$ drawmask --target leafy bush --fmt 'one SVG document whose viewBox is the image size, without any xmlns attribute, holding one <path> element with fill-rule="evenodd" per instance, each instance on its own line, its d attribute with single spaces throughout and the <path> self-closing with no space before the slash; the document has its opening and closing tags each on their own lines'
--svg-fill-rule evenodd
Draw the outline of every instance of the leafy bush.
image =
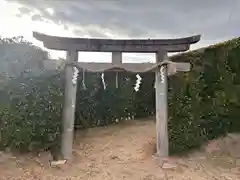
<svg viewBox="0 0 240 180">
<path fill-rule="evenodd" d="M 0 83 L 2 82 L 2 78 L 5 80 L 9 78 L 14 78 L 28 74 L 29 75 L 30 74 L 35 75 L 33 76 L 40 75 L 42 72 L 43 62 L 42 60 L 48 59 L 48 53 L 30 43 L 30 42 L 25 41 L 22 37 L 4 38 L 0 38 L 0 65 L 1 63 L 0 70 Z"/>
<path fill-rule="evenodd" d="M 170 92 L 169 96 L 170 114 L 169 128 L 170 144 L 172 153 L 184 152 L 184 151 L 201 146 L 203 142 L 222 136 L 229 132 L 239 132 L 240 130 L 239 121 L 237 117 L 240 115 L 238 110 L 240 101 L 239 97 L 239 85 L 240 75 L 237 71 L 240 65 L 239 59 L 240 57 L 240 38 L 238 38 L 230 41 L 203 49 L 183 54 L 182 55 L 173 57 L 173 61 L 182 61 L 191 62 L 192 68 L 190 72 L 186 74 L 179 74 L 170 78 Z"/>
<path fill-rule="evenodd" d="M 9 99 L 7 107 L 4 111 L 1 112 L 1 140 L 0 145 L 2 149 L 8 147 L 13 150 L 17 150 L 23 152 L 25 151 L 42 149 L 57 145 L 59 139 L 61 124 L 61 112 L 63 100 L 63 86 L 61 82 L 59 74 L 49 74 L 38 77 L 33 78 L 31 77 L 19 78 L 12 80 L 10 84 L 6 88 Z"/>
</svg>

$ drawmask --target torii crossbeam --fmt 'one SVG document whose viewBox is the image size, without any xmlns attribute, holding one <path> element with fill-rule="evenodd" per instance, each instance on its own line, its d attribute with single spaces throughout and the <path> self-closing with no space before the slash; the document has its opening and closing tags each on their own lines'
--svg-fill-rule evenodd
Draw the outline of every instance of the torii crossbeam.
<svg viewBox="0 0 240 180">
<path fill-rule="evenodd" d="M 156 96 L 156 123 L 157 155 L 163 157 L 167 157 L 169 153 L 168 126 L 168 108 L 167 95 L 168 89 L 167 76 L 172 75 L 179 71 L 186 72 L 190 70 L 190 63 L 174 62 L 169 61 L 167 55 L 168 52 L 180 52 L 189 50 L 191 44 L 196 43 L 200 40 L 200 35 L 176 39 L 126 39 L 122 40 L 112 39 L 99 39 L 77 38 L 59 37 L 42 34 L 37 32 L 33 32 L 33 36 L 38 40 L 43 42 L 44 46 L 49 49 L 59 50 L 63 50 L 67 51 L 66 75 L 65 92 L 65 98 L 63 110 L 63 131 L 61 149 L 62 154 L 65 159 L 70 160 L 72 154 L 73 132 L 76 95 L 76 84 L 72 82 L 72 77 L 74 73 L 74 67 L 80 68 L 85 70 L 94 72 L 107 71 L 119 71 L 123 70 L 131 72 L 139 72 L 137 73 L 152 71 L 156 74 L 155 80 Z M 94 63 L 78 62 L 78 51 L 107 52 L 112 52 L 112 63 Z M 156 63 L 122 63 L 122 52 L 156 53 Z"/>
</svg>

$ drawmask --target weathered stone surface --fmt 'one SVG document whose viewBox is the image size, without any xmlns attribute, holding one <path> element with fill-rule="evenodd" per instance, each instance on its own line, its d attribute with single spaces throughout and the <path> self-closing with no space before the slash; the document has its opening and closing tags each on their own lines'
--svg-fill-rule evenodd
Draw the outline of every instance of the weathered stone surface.
<svg viewBox="0 0 240 180">
<path fill-rule="evenodd" d="M 175 163 L 167 162 L 164 162 L 162 166 L 162 169 L 173 169 L 173 170 L 177 168 L 179 166 Z"/>
<path fill-rule="evenodd" d="M 236 166 L 240 166 L 240 158 L 239 158 L 237 160 L 236 158 L 235 164 L 236 162 Z"/>
</svg>

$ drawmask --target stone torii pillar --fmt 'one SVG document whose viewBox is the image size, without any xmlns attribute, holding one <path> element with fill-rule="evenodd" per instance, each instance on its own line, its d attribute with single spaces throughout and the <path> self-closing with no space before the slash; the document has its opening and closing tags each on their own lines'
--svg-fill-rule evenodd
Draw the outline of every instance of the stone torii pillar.
<svg viewBox="0 0 240 180">
<path fill-rule="evenodd" d="M 68 51 L 67 52 L 66 74 L 65 79 L 66 83 L 65 92 L 65 99 L 63 111 L 63 129 L 61 151 L 65 160 L 70 160 L 72 155 L 73 133 L 74 119 L 76 95 L 76 83 L 72 82 L 73 75 L 77 73 L 75 67 L 93 72 L 114 71 L 118 71 L 123 70 L 136 73 L 139 73 L 151 71 L 155 72 L 156 76 L 155 82 L 156 94 L 156 131 L 157 155 L 163 157 L 167 157 L 169 153 L 168 126 L 168 106 L 167 97 L 168 87 L 167 76 L 172 75 L 179 71 L 185 72 L 190 70 L 190 64 L 181 62 L 172 62 L 168 60 L 167 55 L 168 52 L 180 52 L 189 50 L 191 44 L 196 43 L 200 40 L 200 35 L 176 39 L 130 39 L 132 40 L 102 39 L 74 38 L 51 36 L 35 32 L 33 32 L 33 36 L 38 40 L 43 42 L 44 46 L 49 49 Z M 78 62 L 77 51 L 108 52 L 112 52 L 112 63 L 96 63 Z M 122 63 L 122 52 L 152 53 L 156 53 L 156 63 Z"/>
</svg>

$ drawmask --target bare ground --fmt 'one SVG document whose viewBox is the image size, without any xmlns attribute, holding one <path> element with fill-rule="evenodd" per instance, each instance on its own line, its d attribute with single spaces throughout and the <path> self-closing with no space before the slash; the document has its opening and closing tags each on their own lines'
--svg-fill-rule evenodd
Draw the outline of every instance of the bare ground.
<svg viewBox="0 0 240 180">
<path fill-rule="evenodd" d="M 176 157 L 163 161 L 153 156 L 155 144 L 155 126 L 154 121 L 128 121 L 123 124 L 91 129 L 77 133 L 74 146 L 74 158 L 72 163 L 58 167 L 50 167 L 48 161 L 50 155 L 46 152 L 41 153 L 40 156 L 32 155 L 18 156 L 5 153 L 0 153 L 0 180 L 19 180 L 21 179 L 50 180 L 54 179 L 63 180 L 116 180 L 126 179 L 131 180 L 212 180 L 240 180 L 240 153 L 240 135 L 230 135 L 225 138 L 214 141 L 205 146 L 204 150 L 199 151 L 191 154 L 187 157 L 178 158 Z"/>
</svg>

